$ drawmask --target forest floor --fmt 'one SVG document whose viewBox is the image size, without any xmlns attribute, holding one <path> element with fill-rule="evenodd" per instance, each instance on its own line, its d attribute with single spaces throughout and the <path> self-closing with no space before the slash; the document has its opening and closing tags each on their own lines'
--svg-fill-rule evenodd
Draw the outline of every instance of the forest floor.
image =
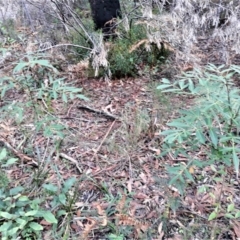
<svg viewBox="0 0 240 240">
<path fill-rule="evenodd" d="M 24 111 L 24 115 L 22 123 L 17 125 L 12 116 L 5 116 L 0 123 L 0 145 L 7 147 L 9 152 L 22 160 L 7 171 L 12 186 L 22 185 L 27 188 L 25 194 L 35 198 L 43 198 L 46 209 L 50 209 L 50 198 L 45 198 L 42 183 L 51 183 L 57 185 L 61 192 L 61 184 L 69 178 L 75 176 L 78 182 L 75 187 L 76 197 L 68 216 L 59 218 L 58 228 L 69 232 L 69 237 L 64 239 L 158 239 L 174 240 L 189 239 L 193 240 L 202 239 L 235 239 L 240 238 L 240 222 L 236 220 L 227 221 L 219 214 L 218 218 L 212 221 L 208 221 L 209 214 L 216 208 L 216 200 L 221 197 L 220 205 L 224 206 L 232 199 L 236 199 L 240 207 L 240 199 L 239 178 L 235 180 L 234 185 L 229 185 L 227 180 L 222 183 L 211 181 L 209 177 L 216 174 L 210 166 L 200 170 L 196 169 L 193 173 L 197 184 L 189 184 L 184 195 L 180 194 L 178 190 L 168 185 L 169 178 L 165 166 L 187 161 L 183 155 L 176 158 L 169 153 L 167 157 L 160 157 L 163 139 L 160 133 L 167 128 L 166 123 L 177 116 L 178 110 L 190 107 L 193 103 L 193 99 L 168 95 L 164 95 L 156 90 L 156 86 L 160 83 L 161 75 L 154 77 L 148 76 L 107 81 L 100 79 L 88 78 L 67 71 L 61 73 L 71 85 L 83 88 L 83 93 L 90 101 L 74 99 L 66 104 L 59 100 L 53 100 L 47 104 L 42 100 L 38 99 L 41 111 L 56 117 L 56 123 L 67 127 L 63 129 L 64 137 L 56 146 L 57 138 L 49 138 L 38 132 L 32 124 L 34 108 L 26 107 Z M 26 95 L 19 88 L 18 91 L 9 91 L 1 102 L 1 108 L 11 101 L 25 103 Z M 42 239 L 63 239 L 52 236 L 52 226 L 46 222 L 40 221 L 44 228 Z M 11 72 L 14 65 L 10 60 L 2 69 L 2 76 Z M 198 187 L 205 183 L 212 191 L 199 193 Z M 229 175 L 234 176 L 233 168 L 228 168 Z M 36 176 L 41 180 L 41 184 L 35 185 Z M 210 59 L 210 55 L 203 58 L 203 62 Z M 197 153 L 204 160 L 206 156 Z"/>
</svg>

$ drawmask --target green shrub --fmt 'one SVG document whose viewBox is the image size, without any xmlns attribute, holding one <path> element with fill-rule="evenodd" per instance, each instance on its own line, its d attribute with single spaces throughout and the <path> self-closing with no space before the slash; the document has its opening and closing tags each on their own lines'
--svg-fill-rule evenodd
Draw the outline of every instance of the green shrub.
<svg viewBox="0 0 240 240">
<path fill-rule="evenodd" d="M 197 70 L 184 74 L 182 78 L 173 83 L 166 79 L 162 79 L 162 84 L 157 87 L 163 92 L 169 92 L 194 96 L 197 104 L 187 110 L 180 111 L 180 117 L 168 123 L 169 129 L 160 133 L 165 136 L 162 151 L 162 155 L 166 155 L 169 151 L 176 157 L 180 154 L 190 160 L 185 164 L 179 164 L 172 166 L 168 166 L 168 172 L 172 177 L 170 184 L 175 185 L 182 193 L 188 181 L 195 181 L 190 170 L 192 165 L 200 167 L 217 163 L 226 166 L 233 166 L 237 175 L 239 174 L 239 159 L 240 149 L 239 145 L 240 141 L 239 131 L 240 123 L 240 90 L 235 86 L 234 77 L 240 75 L 240 67 L 233 65 L 226 69 L 224 66 L 217 67 L 213 65 L 208 65 L 204 71 Z M 193 153 L 201 150 L 208 156 L 203 162 Z"/>
<path fill-rule="evenodd" d="M 120 36 L 118 37 L 114 36 L 113 38 L 105 39 L 105 46 L 109 45 L 108 54 L 107 58 L 112 76 L 112 78 L 131 77 L 136 76 L 141 68 L 147 67 L 151 68 L 163 62 L 168 53 L 164 48 L 159 49 L 156 44 L 148 42 L 145 26 L 141 25 L 132 24 L 132 28 L 129 32 L 125 32 L 120 25 L 117 30 Z M 100 41 L 98 34 L 96 38 L 94 31 L 94 25 L 92 19 L 88 18 L 82 18 L 81 23 L 87 30 L 87 32 L 84 31 L 79 27 L 70 33 L 69 39 L 74 45 L 78 45 L 80 47 L 75 48 L 75 55 L 71 55 L 73 62 L 81 60 L 88 58 L 93 47 L 93 43 L 92 41 L 96 42 Z M 99 77 L 106 75 L 106 70 L 103 66 L 99 71 Z M 88 71 L 89 76 L 93 75 L 94 70 L 92 68 L 90 62 L 89 73 Z"/>
<path fill-rule="evenodd" d="M 88 100 L 82 93 L 82 88 L 77 88 L 66 83 L 64 78 L 59 78 L 57 70 L 52 66 L 48 60 L 36 58 L 31 58 L 29 55 L 29 60 L 19 62 L 15 67 L 13 71 L 13 77 L 6 77 L 0 78 L 0 86 L 1 98 L 4 98 L 7 91 L 12 90 L 20 90 L 26 93 L 28 97 L 24 103 L 13 101 L 1 108 L 0 112 L 2 117 L 10 116 L 19 124 L 23 121 L 26 116 L 25 111 L 27 111 L 29 107 L 33 110 L 32 118 L 37 131 L 43 131 L 45 137 L 58 136 L 63 139 L 63 131 L 66 127 L 60 123 L 56 123 L 57 118 L 51 114 L 44 114 L 41 109 L 38 99 L 42 99 L 44 101 L 49 112 L 54 112 L 51 106 L 51 100 L 61 98 L 64 104 L 69 102 L 67 101 L 77 98 Z"/>
<path fill-rule="evenodd" d="M 142 68 L 149 66 L 152 67 L 162 62 L 164 58 L 167 54 L 163 49 L 158 49 L 156 45 L 150 43 L 150 49 L 151 50 L 147 51 L 145 45 L 148 41 L 146 36 L 146 32 L 144 27 L 140 25 L 133 25 L 130 31 L 121 38 L 116 39 L 112 42 L 113 45 L 108 55 L 108 60 L 110 64 L 110 68 L 113 78 L 119 78 L 128 76 L 131 77 L 136 76 L 139 70 L 139 65 Z"/>
<path fill-rule="evenodd" d="M 64 78 L 57 78 L 57 70 L 50 64 L 48 60 L 35 58 L 30 59 L 26 62 L 19 62 L 14 69 L 13 73 L 16 77 L 15 81 L 25 90 L 29 90 L 33 92 L 37 92 L 39 98 L 44 98 L 57 99 L 60 95 L 63 101 L 63 102 L 67 103 L 69 99 L 72 99 L 76 97 L 83 99 L 87 99 L 84 95 L 80 94 L 82 90 L 81 88 L 77 88 L 70 86 L 64 82 Z M 22 72 L 24 74 L 18 74 Z"/>
</svg>

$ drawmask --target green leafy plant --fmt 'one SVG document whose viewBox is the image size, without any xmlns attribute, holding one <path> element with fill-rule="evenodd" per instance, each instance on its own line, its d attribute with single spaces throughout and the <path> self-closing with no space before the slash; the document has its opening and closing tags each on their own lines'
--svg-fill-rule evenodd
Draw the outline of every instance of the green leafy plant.
<svg viewBox="0 0 240 240">
<path fill-rule="evenodd" d="M 59 186 L 49 183 L 43 185 L 43 188 L 47 196 L 50 196 L 51 200 L 50 204 L 52 209 L 57 212 L 56 213 L 58 218 L 62 219 L 65 228 L 60 228 L 57 234 L 58 234 L 62 235 L 62 239 L 68 239 L 69 235 L 70 223 L 72 220 L 72 216 L 74 205 L 76 201 L 78 195 L 78 191 L 76 189 L 76 183 L 77 181 L 75 177 L 73 177 L 63 181 L 63 182 L 61 189 Z M 55 231 L 56 229 L 57 228 L 52 229 Z"/>
<path fill-rule="evenodd" d="M 227 212 L 225 213 L 225 217 L 229 218 L 230 219 L 236 219 L 240 218 L 240 211 L 238 208 L 237 210 L 234 203 L 230 203 L 227 207 Z"/>
<path fill-rule="evenodd" d="M 108 237 L 109 240 L 123 240 L 124 239 L 124 235 L 123 234 L 119 235 L 113 234 L 109 234 Z"/>
<path fill-rule="evenodd" d="M 44 184 L 43 187 L 45 189 L 46 193 L 52 196 L 53 198 L 51 204 L 52 208 L 57 208 L 59 209 L 58 214 L 64 215 L 62 214 L 70 213 L 72 209 L 74 203 L 76 199 L 76 191 L 74 191 L 74 188 L 73 188 L 76 182 L 76 178 L 74 177 L 72 177 L 63 182 L 63 185 L 61 189 L 57 188 L 59 187 L 55 185 L 50 183 L 48 184 Z"/>
<path fill-rule="evenodd" d="M 30 56 L 28 61 L 19 62 L 14 69 L 13 73 L 16 77 L 15 81 L 25 89 L 38 92 L 38 98 L 44 98 L 57 99 L 60 94 L 63 102 L 68 102 L 68 99 L 78 98 L 86 100 L 88 99 L 84 95 L 80 94 L 82 91 L 82 89 L 69 86 L 64 82 L 64 78 L 56 78 L 58 72 L 56 68 L 51 65 L 48 60 L 41 59 L 35 58 L 30 58 Z"/>
<path fill-rule="evenodd" d="M 5 172 L 5 168 L 7 168 L 11 166 L 17 162 L 18 160 L 19 159 L 15 158 L 8 157 L 8 153 L 6 149 L 4 148 L 3 148 L 0 153 L 0 188 L 4 188 L 7 187 L 10 182 L 10 181 L 7 176 Z"/>
<path fill-rule="evenodd" d="M 211 168 L 214 174 L 213 175 L 212 179 L 217 182 L 219 183 L 220 189 L 220 193 L 217 199 L 215 194 L 211 193 L 211 189 L 208 189 L 208 187 L 203 185 L 201 189 L 200 187 L 198 191 L 199 193 L 204 192 L 209 192 L 211 197 L 215 203 L 214 209 L 212 211 L 209 215 L 208 220 L 210 221 L 214 220 L 220 216 L 220 215 L 224 215 L 225 218 L 230 219 L 235 219 L 240 218 L 240 209 L 237 209 L 235 204 L 231 197 L 228 198 L 229 201 L 223 205 L 221 201 L 222 195 L 224 195 L 224 193 L 223 188 L 227 189 L 229 185 L 229 184 L 226 180 L 228 174 L 225 170 L 225 169 L 224 165 L 221 165 L 216 168 L 212 164 Z"/>
<path fill-rule="evenodd" d="M 64 103 L 68 103 L 69 100 L 77 98 L 88 100 L 82 93 L 82 88 L 77 88 L 66 83 L 65 82 L 64 78 L 59 78 L 57 69 L 47 60 L 29 56 L 27 61 L 22 61 L 17 64 L 13 70 L 13 77 L 6 77 L 0 78 L 0 84 L 1 98 L 4 99 L 6 93 L 11 90 L 20 91 L 24 91 L 28 97 L 24 103 L 13 101 L 8 104 L 6 104 L 0 109 L 2 117 L 11 116 L 19 124 L 23 121 L 26 116 L 25 112 L 27 108 L 31 108 L 34 114 L 32 116 L 37 131 L 43 131 L 44 136 L 48 137 L 53 136 L 64 137 L 63 131 L 66 127 L 64 124 L 56 123 L 57 119 L 53 114 L 48 114 L 54 112 L 51 106 L 51 100 L 61 98 Z M 48 112 L 43 112 L 38 100 L 43 100 Z"/>
<path fill-rule="evenodd" d="M 19 237 L 26 239 L 34 239 L 39 236 L 40 232 L 44 228 L 38 223 L 40 219 L 44 218 L 48 222 L 53 224 L 57 224 L 57 220 L 54 216 L 50 211 L 45 211 L 40 208 L 41 201 L 38 199 L 31 199 L 24 194 L 24 188 L 20 186 L 13 188 L 9 189 L 4 188 L 0 189 L 0 227 L 1 239 L 5 240 L 9 239 L 16 239 Z"/>
<path fill-rule="evenodd" d="M 163 92 L 170 92 L 185 95 L 195 96 L 196 104 L 188 110 L 180 111 L 180 117 L 168 123 L 169 129 L 160 133 L 164 136 L 164 142 L 162 155 L 172 152 L 176 158 L 179 154 L 183 154 L 189 161 L 186 165 L 181 163 L 167 168 L 172 177 L 170 184 L 177 185 L 182 192 L 187 183 L 186 180 L 192 181 L 194 180 L 189 169 L 191 164 L 201 167 L 205 165 L 216 163 L 222 164 L 226 166 L 233 166 L 237 175 L 239 174 L 239 156 L 240 150 L 239 145 L 240 141 L 240 137 L 238 132 L 240 120 L 240 91 L 235 87 L 234 78 L 240 75 L 240 67 L 233 65 L 228 68 L 223 66 L 217 67 L 213 65 L 208 65 L 204 71 L 196 70 L 192 72 L 186 73 L 178 80 L 173 83 L 166 79 L 162 79 L 162 84 L 156 87 Z M 206 161 L 202 161 L 190 153 L 201 149 L 205 151 L 207 157 Z"/>
<path fill-rule="evenodd" d="M 1 239 L 5 240 L 10 239 L 16 239 L 19 237 L 26 239 L 34 239 L 39 236 L 40 232 L 44 228 L 37 222 L 43 218 L 50 223 L 57 223 L 57 221 L 53 214 L 49 211 L 45 211 L 40 208 L 41 201 L 38 199 L 31 199 L 24 193 L 25 189 L 21 186 L 10 188 L 11 182 L 8 178 L 4 171 L 5 168 L 8 168 L 17 162 L 19 159 L 8 157 L 8 152 L 4 147 L 0 153 L 0 218 L 0 231 Z"/>
</svg>

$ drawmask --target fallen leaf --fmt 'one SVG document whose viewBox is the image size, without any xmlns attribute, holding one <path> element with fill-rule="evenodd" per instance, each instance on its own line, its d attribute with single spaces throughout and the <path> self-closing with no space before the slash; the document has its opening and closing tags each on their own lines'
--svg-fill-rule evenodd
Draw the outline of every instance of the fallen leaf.
<svg viewBox="0 0 240 240">
<path fill-rule="evenodd" d="M 143 193 L 138 192 L 140 193 L 136 193 L 134 196 L 139 199 L 145 199 L 149 197 L 145 194 Z"/>
<path fill-rule="evenodd" d="M 194 174 L 194 169 L 195 171 L 194 166 L 190 166 L 192 167 L 189 167 L 189 171 L 188 169 L 189 173 Z"/>
<path fill-rule="evenodd" d="M 234 232 L 236 234 L 237 238 L 240 238 L 240 222 L 236 221 L 233 221 L 233 225 L 232 223 Z"/>
<path fill-rule="evenodd" d="M 128 192 L 132 192 L 132 186 L 133 180 L 130 178 L 127 182 L 127 186 Z"/>
<path fill-rule="evenodd" d="M 161 222 L 158 227 L 158 231 L 159 235 L 158 240 L 162 240 L 163 236 L 164 236 L 164 232 L 162 231 L 162 227 L 163 223 Z"/>
<path fill-rule="evenodd" d="M 147 183 L 148 181 L 147 182 L 147 177 L 145 173 L 144 175 L 143 171 L 140 175 L 140 178 L 144 181 L 142 182 Z"/>
<path fill-rule="evenodd" d="M 82 202 L 76 202 L 75 205 L 76 208 L 79 208 L 84 206 L 84 203 Z"/>
<path fill-rule="evenodd" d="M 43 219 L 44 220 L 41 220 L 40 224 L 44 226 L 49 226 L 53 224 L 51 223 L 50 223 Z"/>
</svg>

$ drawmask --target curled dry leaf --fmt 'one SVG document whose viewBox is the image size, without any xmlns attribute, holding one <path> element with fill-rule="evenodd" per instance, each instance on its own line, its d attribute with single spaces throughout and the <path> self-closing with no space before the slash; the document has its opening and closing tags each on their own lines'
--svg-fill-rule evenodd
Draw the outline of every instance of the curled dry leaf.
<svg viewBox="0 0 240 240">
<path fill-rule="evenodd" d="M 116 214 L 116 217 L 118 221 L 118 224 L 121 225 L 136 226 L 137 224 L 137 222 L 134 218 L 124 214 Z"/>
<path fill-rule="evenodd" d="M 121 199 L 118 203 L 116 207 L 116 209 L 120 212 L 118 213 L 122 213 L 123 212 L 126 201 L 126 195 L 124 194 Z"/>
<path fill-rule="evenodd" d="M 82 233 L 81 239 L 88 239 L 88 236 L 90 232 L 94 229 L 97 224 L 97 222 L 93 219 L 88 218 L 88 224 L 87 222 L 84 226 L 84 229 Z"/>
<path fill-rule="evenodd" d="M 105 211 L 99 203 L 96 207 L 97 209 L 98 214 L 101 215 L 101 221 L 100 225 L 102 226 L 106 226 L 108 222 L 108 220 L 107 215 Z"/>
<path fill-rule="evenodd" d="M 98 214 L 104 216 L 102 215 L 106 215 L 106 211 L 105 213 L 104 208 L 103 210 L 100 204 L 99 204 L 96 206 Z"/>
<path fill-rule="evenodd" d="M 101 226 L 107 226 L 108 221 L 107 217 L 104 217 L 102 221 Z"/>
</svg>

